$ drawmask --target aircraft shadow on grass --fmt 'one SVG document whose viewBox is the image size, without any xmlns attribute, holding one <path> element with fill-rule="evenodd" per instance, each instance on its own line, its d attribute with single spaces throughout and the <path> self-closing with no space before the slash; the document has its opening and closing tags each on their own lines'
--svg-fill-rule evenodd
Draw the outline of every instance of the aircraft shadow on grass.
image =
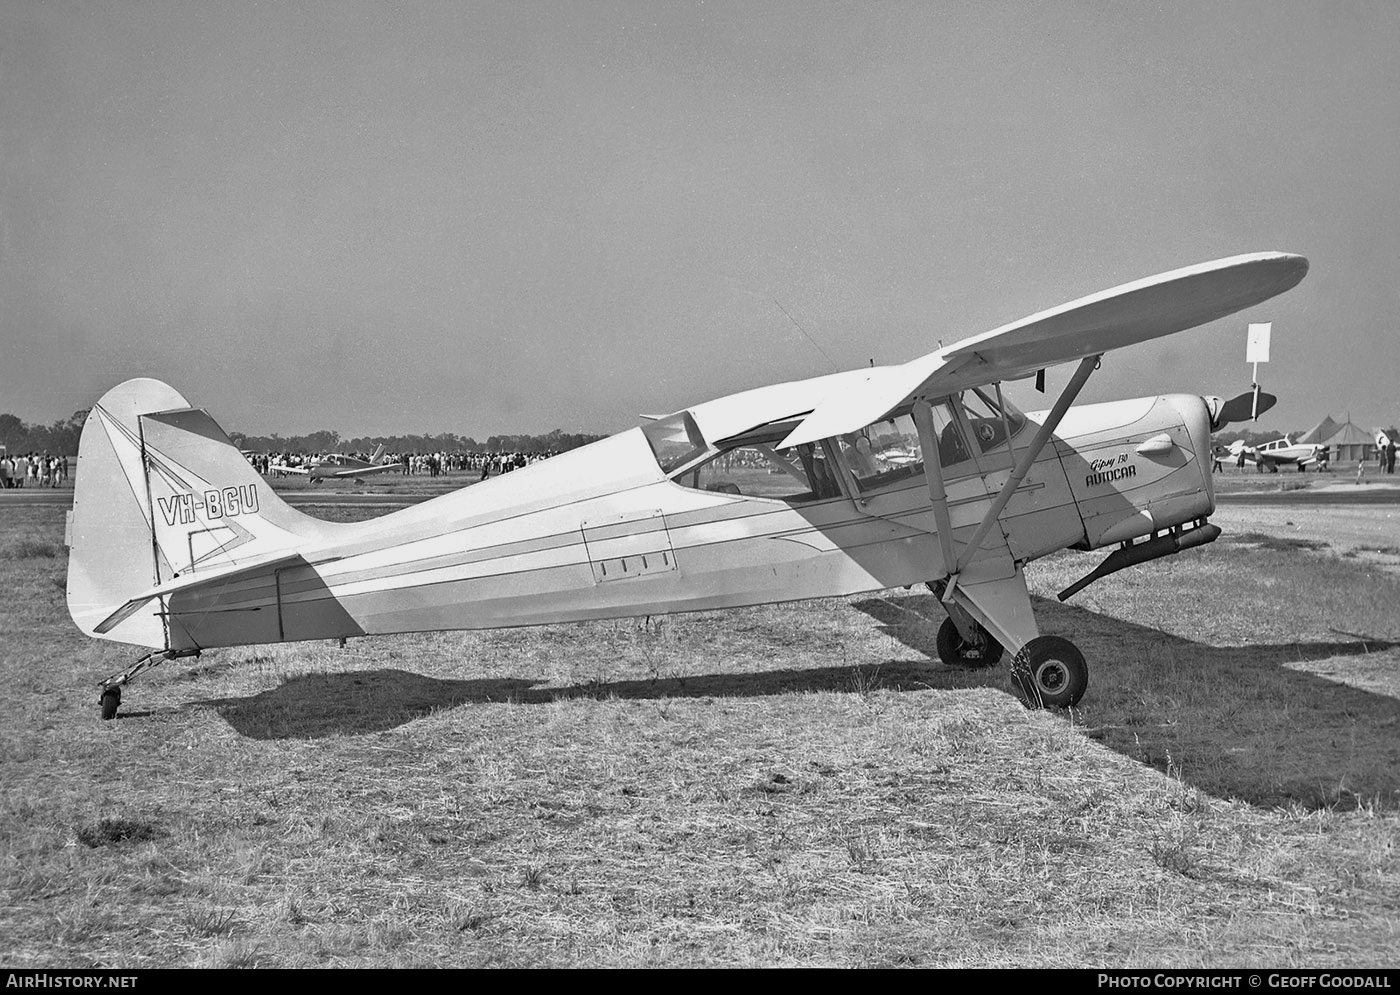
<svg viewBox="0 0 1400 995">
<path fill-rule="evenodd" d="M 240 734 L 259 739 L 310 739 L 342 734 L 355 735 L 391 729 L 438 710 L 465 705 L 505 702 L 541 704 L 570 699 L 647 699 L 762 696 L 820 691 L 849 692 L 872 689 L 907 691 L 950 686 L 931 673 L 928 660 L 880 665 L 828 667 L 612 681 L 594 681 L 568 686 L 547 686 L 522 678 L 440 679 L 395 669 L 299 676 L 251 697 L 207 700 L 193 704 L 214 707 Z"/>
<path fill-rule="evenodd" d="M 1284 664 L 1386 652 L 1400 642 L 1366 639 L 1218 647 L 1040 598 L 1036 609 L 1047 632 L 1074 632 L 1100 668 L 1092 696 L 1074 719 L 1106 746 L 1219 798 L 1237 798 L 1257 805 L 1349 808 L 1375 801 L 1390 806 L 1400 802 L 1400 700 L 1290 668 Z M 953 668 L 938 662 L 935 637 L 944 612 L 933 596 L 874 597 L 855 602 L 887 634 L 920 654 L 919 658 L 860 665 L 591 682 L 567 686 L 544 686 L 525 678 L 437 679 L 393 668 L 300 676 L 251 697 L 204 700 L 241 734 L 256 739 L 308 739 L 384 731 L 445 708 L 496 702 L 539 704 L 578 698 L 658 699 L 694 697 L 757 697 L 789 693 L 948 690 L 990 687 L 1009 691 L 1005 664 L 987 669 Z M 1228 724 L 1204 729 L 1178 718 L 1200 694 L 1232 694 L 1240 701 Z M 1143 688 L 1123 682 L 1115 663 L 1137 660 Z"/>
<path fill-rule="evenodd" d="M 1400 803 L 1400 700 L 1287 665 L 1383 653 L 1400 647 L 1399 641 L 1361 636 L 1322 641 L 1216 646 L 1038 597 L 1035 610 L 1044 632 L 1073 633 L 1087 656 L 1098 662 L 1097 678 L 1076 717 L 1093 738 L 1123 754 L 1220 798 L 1235 798 L 1258 805 L 1351 808 L 1374 802 L 1393 807 Z M 892 599 L 875 597 L 854 605 L 882 624 L 883 632 L 936 661 L 936 634 L 944 613 L 933 596 Z M 1213 728 L 1188 719 L 1205 696 L 1233 698 L 1227 722 Z M 1006 686 L 1004 665 L 988 677 L 988 684 Z"/>
</svg>

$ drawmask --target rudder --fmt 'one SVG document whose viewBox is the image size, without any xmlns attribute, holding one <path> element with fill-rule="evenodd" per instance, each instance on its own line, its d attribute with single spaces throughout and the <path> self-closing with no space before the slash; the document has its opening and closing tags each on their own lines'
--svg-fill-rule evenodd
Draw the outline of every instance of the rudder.
<svg viewBox="0 0 1400 995">
<path fill-rule="evenodd" d="M 138 613 L 104 634 L 94 628 L 133 595 L 176 578 L 258 559 L 328 537 L 337 527 L 297 512 L 278 497 L 206 412 L 193 407 L 171 387 L 153 379 L 134 379 L 112 388 L 94 406 L 82 431 L 67 541 L 70 548 L 67 597 L 71 618 L 86 634 L 161 649 L 171 644 L 162 613 Z"/>
</svg>

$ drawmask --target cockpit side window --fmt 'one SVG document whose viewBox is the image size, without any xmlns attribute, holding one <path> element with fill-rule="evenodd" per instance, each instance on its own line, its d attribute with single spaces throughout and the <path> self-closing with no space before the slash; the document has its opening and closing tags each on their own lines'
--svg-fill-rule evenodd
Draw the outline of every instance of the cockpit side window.
<svg viewBox="0 0 1400 995">
<path fill-rule="evenodd" d="M 919 433 L 910 410 L 895 412 L 892 417 L 837 439 L 844 459 L 850 468 L 861 491 L 868 492 L 923 473 L 925 455 Z M 971 455 L 947 400 L 931 405 L 940 465 L 950 467 L 971 459 Z"/>
<path fill-rule="evenodd" d="M 918 430 L 910 414 L 906 412 L 872 424 L 857 432 L 841 436 L 836 441 L 860 489 L 866 491 L 882 487 L 923 473 L 923 452 Z"/>
</svg>

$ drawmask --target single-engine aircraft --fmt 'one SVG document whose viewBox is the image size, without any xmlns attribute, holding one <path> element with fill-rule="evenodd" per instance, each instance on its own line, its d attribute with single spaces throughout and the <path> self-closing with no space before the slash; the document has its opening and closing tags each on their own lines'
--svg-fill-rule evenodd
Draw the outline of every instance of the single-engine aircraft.
<svg viewBox="0 0 1400 995">
<path fill-rule="evenodd" d="M 1277 474 L 1280 466 L 1293 465 L 1297 467 L 1298 472 L 1304 472 L 1308 466 L 1317 462 L 1324 446 L 1317 444 L 1293 443 L 1287 435 L 1257 447 L 1248 446 L 1241 439 L 1227 446 L 1227 451 L 1236 461 L 1242 455 L 1246 461 L 1254 463 L 1261 474 L 1266 469 Z"/>
<path fill-rule="evenodd" d="M 909 361 L 754 389 L 674 412 L 592 445 L 369 521 L 336 524 L 298 513 L 253 472 L 211 417 L 164 383 L 141 378 L 116 385 L 97 402 L 85 423 L 69 529 L 68 606 L 79 629 L 92 636 L 146 647 L 149 652 L 99 685 L 102 715 L 114 716 L 124 684 L 145 668 L 215 647 L 435 630 L 491 628 L 729 608 L 928 584 L 948 612 L 936 639 L 940 658 L 951 665 L 991 665 L 1010 650 L 1012 685 L 1029 705 L 1064 707 L 1080 701 L 1089 681 L 1084 657 L 1066 637 L 1039 634 L 1023 571 L 1026 563 L 1061 549 L 1117 548 L 1093 571 L 1059 595 L 1063 599 L 1107 573 L 1215 540 L 1210 432 L 1250 417 L 1256 399 L 1173 394 L 1071 407 L 1105 352 L 1211 322 L 1273 297 L 1300 282 L 1309 264 L 1297 254 L 1259 253 L 1216 260 L 1151 277 L 1055 307 Z M 1067 384 L 1047 411 L 1022 413 L 1005 398 L 1002 382 L 1031 377 L 1060 362 L 1076 364 Z"/>
<path fill-rule="evenodd" d="M 273 466 L 278 472 L 307 475 L 313 485 L 332 478 L 357 478 L 401 468 L 399 464 L 383 458 L 385 448 L 381 443 L 367 461 L 352 455 L 334 453 L 321 456 L 302 466 L 291 466 L 279 463 Z"/>
</svg>

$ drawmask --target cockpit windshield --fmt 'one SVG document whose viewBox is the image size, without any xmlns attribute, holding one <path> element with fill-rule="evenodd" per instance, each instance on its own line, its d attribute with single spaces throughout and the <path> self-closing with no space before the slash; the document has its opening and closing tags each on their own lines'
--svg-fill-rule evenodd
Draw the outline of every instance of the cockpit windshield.
<svg viewBox="0 0 1400 995">
<path fill-rule="evenodd" d="M 1021 412 L 1001 392 L 989 393 L 980 387 L 963 393 L 961 399 L 973 433 L 983 454 L 1006 444 L 1008 436 L 1014 438 L 1026 422 Z"/>
</svg>

